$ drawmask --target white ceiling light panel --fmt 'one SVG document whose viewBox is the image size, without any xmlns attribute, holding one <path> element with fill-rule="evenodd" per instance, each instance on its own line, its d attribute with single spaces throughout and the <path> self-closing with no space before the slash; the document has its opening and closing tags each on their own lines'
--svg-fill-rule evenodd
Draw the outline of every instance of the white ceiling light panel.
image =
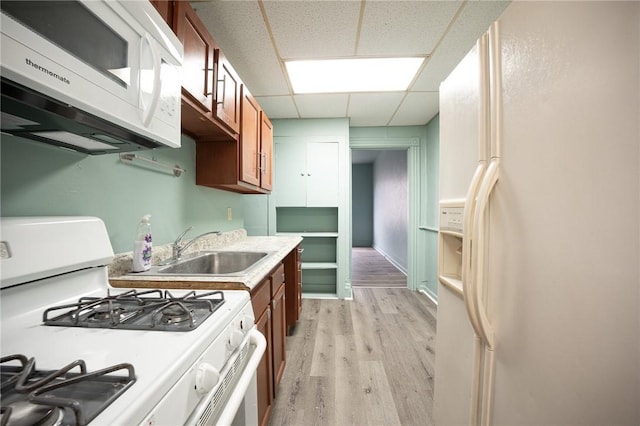
<svg viewBox="0 0 640 426">
<path fill-rule="evenodd" d="M 286 67 L 293 90 L 295 94 L 322 93 L 372 92 L 405 91 L 415 76 L 425 58 L 375 58 L 353 59 L 311 60 L 285 62 Z"/>
</svg>

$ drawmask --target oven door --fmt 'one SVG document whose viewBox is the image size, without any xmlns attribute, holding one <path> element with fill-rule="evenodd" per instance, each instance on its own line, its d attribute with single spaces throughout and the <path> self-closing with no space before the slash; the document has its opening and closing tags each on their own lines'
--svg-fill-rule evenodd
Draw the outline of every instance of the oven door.
<svg viewBox="0 0 640 426">
<path fill-rule="evenodd" d="M 247 335 L 236 354 L 229 361 L 221 372 L 218 383 L 202 400 L 185 425 L 193 426 L 233 425 L 258 426 L 257 390 L 256 371 L 266 349 L 266 338 L 254 327 Z"/>
<path fill-rule="evenodd" d="M 2 76 L 53 98 L 147 136 L 160 132 L 159 141 L 173 147 L 179 146 L 179 136 L 166 137 L 164 127 L 179 128 L 179 70 L 181 63 L 182 51 L 178 41 L 149 2 L 84 1 L 4 1 L 0 3 L 2 10 Z"/>
</svg>

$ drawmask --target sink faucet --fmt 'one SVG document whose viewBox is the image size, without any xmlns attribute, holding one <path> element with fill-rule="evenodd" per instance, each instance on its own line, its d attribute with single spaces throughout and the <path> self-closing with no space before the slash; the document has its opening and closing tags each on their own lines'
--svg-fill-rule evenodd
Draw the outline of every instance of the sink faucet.
<svg viewBox="0 0 640 426">
<path fill-rule="evenodd" d="M 172 261 L 176 261 L 179 260 L 185 250 L 198 240 L 205 236 L 213 234 L 220 235 L 222 231 L 212 231 L 201 234 L 195 237 L 189 241 L 183 244 L 181 244 L 183 238 L 193 227 L 191 226 L 179 235 L 172 245 Z"/>
</svg>

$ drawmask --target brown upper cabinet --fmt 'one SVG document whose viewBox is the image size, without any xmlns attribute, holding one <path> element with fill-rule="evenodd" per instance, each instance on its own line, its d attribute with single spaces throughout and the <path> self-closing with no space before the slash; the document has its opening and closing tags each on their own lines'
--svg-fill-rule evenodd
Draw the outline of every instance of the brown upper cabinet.
<svg viewBox="0 0 640 426">
<path fill-rule="evenodd" d="M 247 194 L 268 193 L 272 187 L 273 141 L 273 129 L 271 123 L 258 104 L 248 91 L 246 87 L 242 85 L 241 90 L 240 134 L 239 143 L 235 144 L 221 141 L 198 143 L 196 147 L 196 184 L 206 186 Z"/>
<path fill-rule="evenodd" d="M 271 122 L 265 113 L 261 110 L 261 126 L 260 141 L 262 160 L 263 158 L 261 173 L 261 187 L 267 191 L 271 191 L 273 182 L 273 173 L 272 169 L 273 165 L 273 127 Z"/>
<path fill-rule="evenodd" d="M 259 187 L 265 190 L 272 190 L 272 173 L 273 131 L 272 124 L 257 102 L 251 95 L 244 85 L 242 91 L 241 123 L 240 146 L 241 153 L 240 160 L 240 180 Z"/>
<path fill-rule="evenodd" d="M 158 11 L 164 20 L 172 29 L 173 7 L 173 2 L 164 0 L 150 0 L 150 2 Z"/>
<path fill-rule="evenodd" d="M 217 47 L 216 52 L 216 106 L 215 113 L 217 118 L 225 124 L 233 131 L 237 133 L 240 129 L 240 100 L 242 84 L 234 69 L 226 58 L 221 50 Z"/>
<path fill-rule="evenodd" d="M 240 103 L 240 80 L 231 66 L 200 19 L 187 1 L 177 1 L 171 2 L 153 1 L 154 6 L 167 21 L 183 45 L 184 53 L 182 72 L 182 131 L 198 141 L 205 140 L 237 140 L 239 129 Z"/>
</svg>

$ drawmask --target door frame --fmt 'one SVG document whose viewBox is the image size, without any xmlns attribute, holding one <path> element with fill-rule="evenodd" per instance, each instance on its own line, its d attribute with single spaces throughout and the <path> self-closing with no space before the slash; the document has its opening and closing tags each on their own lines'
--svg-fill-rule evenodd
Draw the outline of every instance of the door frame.
<svg viewBox="0 0 640 426">
<path fill-rule="evenodd" d="M 348 264 L 349 276 L 346 293 L 352 297 L 351 274 L 352 220 L 351 216 L 352 208 L 351 195 L 352 189 L 351 150 L 407 150 L 408 221 L 407 228 L 407 239 L 408 243 L 407 254 L 407 288 L 413 291 L 418 290 L 418 274 L 417 265 L 418 243 L 417 232 L 419 224 L 419 200 L 420 154 L 420 138 L 416 137 L 397 138 L 383 138 L 350 138 L 349 144 L 348 203 L 349 228 L 348 241 Z"/>
</svg>

